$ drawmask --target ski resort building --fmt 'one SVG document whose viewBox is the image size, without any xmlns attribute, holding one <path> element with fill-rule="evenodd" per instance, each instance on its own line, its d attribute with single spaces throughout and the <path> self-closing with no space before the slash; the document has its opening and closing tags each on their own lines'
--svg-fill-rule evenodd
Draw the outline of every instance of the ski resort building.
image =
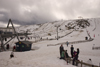
<svg viewBox="0 0 100 67">
<path fill-rule="evenodd" d="M 16 44 L 16 51 L 27 51 L 31 50 L 31 47 L 32 43 L 28 41 L 20 41 L 14 44 Z"/>
</svg>

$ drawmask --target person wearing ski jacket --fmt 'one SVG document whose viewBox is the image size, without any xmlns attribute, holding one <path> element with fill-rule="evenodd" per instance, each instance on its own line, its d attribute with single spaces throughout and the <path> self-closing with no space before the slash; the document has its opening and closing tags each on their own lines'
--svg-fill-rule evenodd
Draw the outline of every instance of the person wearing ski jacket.
<svg viewBox="0 0 100 67">
<path fill-rule="evenodd" d="M 65 51 L 63 50 L 61 54 L 60 60 L 61 59 L 65 59 Z"/>
<path fill-rule="evenodd" d="M 62 54 L 62 52 L 64 49 L 63 45 L 62 43 L 59 49 L 60 51 L 60 58 Z"/>
<path fill-rule="evenodd" d="M 70 50 L 71 48 L 71 56 L 73 59 L 73 52 L 74 48 L 72 44 Z"/>
<path fill-rule="evenodd" d="M 77 48 L 77 57 L 78 55 L 77 59 L 78 59 L 80 51 L 79 52 L 79 48 Z"/>
<path fill-rule="evenodd" d="M 78 60 L 78 56 L 76 51 L 75 53 L 75 57 L 74 55 L 72 65 L 75 65 L 75 61 Z M 77 62 L 76 65 L 77 67 Z"/>
</svg>

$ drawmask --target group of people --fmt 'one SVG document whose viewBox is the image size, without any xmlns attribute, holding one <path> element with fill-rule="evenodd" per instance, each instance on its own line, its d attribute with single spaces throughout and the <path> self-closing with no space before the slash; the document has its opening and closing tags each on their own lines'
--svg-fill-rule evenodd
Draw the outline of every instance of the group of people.
<svg viewBox="0 0 100 67">
<path fill-rule="evenodd" d="M 65 51 L 64 48 L 62 44 L 61 45 L 59 49 L 60 49 L 60 59 L 63 59 L 67 61 L 67 63 L 69 62 L 65 59 L 70 57 L 69 56 L 66 49 Z"/>
<path fill-rule="evenodd" d="M 71 57 L 68 55 L 67 50 L 64 50 L 63 44 L 62 43 L 59 49 L 60 51 L 60 59 L 62 59 L 66 60 L 68 64 L 68 61 L 65 59 L 68 58 L 73 58 L 72 64 L 75 65 L 75 60 L 78 60 L 79 50 L 79 48 L 77 48 L 77 51 L 75 51 L 73 46 L 72 44 L 70 48 L 71 52 Z M 77 66 L 77 63 L 76 64 Z"/>
<path fill-rule="evenodd" d="M 60 48 L 60 59 L 65 59 L 65 57 L 68 58 L 69 56 L 66 49 L 65 51 L 63 45 L 61 45 Z"/>
<path fill-rule="evenodd" d="M 77 48 L 77 51 L 75 51 L 73 46 L 72 44 L 70 50 L 71 48 L 71 58 L 73 58 L 73 64 L 72 62 L 73 66 L 75 64 L 75 60 L 78 60 L 79 54 L 79 48 Z M 77 66 L 77 63 L 76 64 Z"/>
</svg>

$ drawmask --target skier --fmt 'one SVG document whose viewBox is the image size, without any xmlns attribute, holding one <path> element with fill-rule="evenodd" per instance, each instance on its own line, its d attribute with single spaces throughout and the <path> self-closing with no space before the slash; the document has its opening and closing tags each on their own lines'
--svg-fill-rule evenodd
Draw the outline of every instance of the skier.
<svg viewBox="0 0 100 67">
<path fill-rule="evenodd" d="M 74 48 L 72 44 L 70 50 L 71 48 L 71 56 L 73 59 L 73 52 Z"/>
<path fill-rule="evenodd" d="M 64 49 L 63 45 L 62 43 L 59 49 L 60 51 L 60 58 L 62 54 L 62 52 Z"/>
<path fill-rule="evenodd" d="M 14 57 L 14 55 L 13 50 L 10 55 L 10 58 Z"/>
<path fill-rule="evenodd" d="M 66 43 L 68 48 L 69 42 L 67 41 Z"/>
</svg>

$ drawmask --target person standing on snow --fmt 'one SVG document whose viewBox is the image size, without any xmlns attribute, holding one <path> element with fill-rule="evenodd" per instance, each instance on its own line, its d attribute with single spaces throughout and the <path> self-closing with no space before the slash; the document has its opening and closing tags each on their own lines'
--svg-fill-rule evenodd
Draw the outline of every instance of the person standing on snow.
<svg viewBox="0 0 100 67">
<path fill-rule="evenodd" d="M 66 43 L 68 48 L 69 42 L 67 41 Z"/>
<path fill-rule="evenodd" d="M 8 43 L 6 49 L 9 50 L 9 45 Z"/>
<path fill-rule="evenodd" d="M 77 53 L 74 49 L 73 56 L 74 59 L 75 55 Z"/>
<path fill-rule="evenodd" d="M 63 49 L 61 55 L 60 59 L 65 59 L 65 51 Z"/>
<path fill-rule="evenodd" d="M 77 52 L 75 52 L 75 56 L 74 54 L 72 65 L 75 65 L 75 61 L 79 59 L 77 59 L 78 57 Z M 76 65 L 77 67 L 77 62 Z"/>
<path fill-rule="evenodd" d="M 77 48 L 77 56 L 79 56 L 80 50 L 79 52 L 79 48 Z M 78 60 L 78 57 L 77 58 Z"/>
<path fill-rule="evenodd" d="M 10 58 L 14 57 L 14 55 L 13 50 L 10 55 Z"/>
<path fill-rule="evenodd" d="M 68 60 L 69 56 L 67 52 L 67 50 L 65 50 L 65 59 L 68 65 Z"/>
<path fill-rule="evenodd" d="M 64 49 L 63 45 L 62 43 L 59 49 L 60 51 L 60 58 L 62 54 L 62 52 Z"/>
<path fill-rule="evenodd" d="M 73 59 L 73 52 L 74 48 L 72 44 L 70 50 L 71 48 L 71 56 Z"/>
<path fill-rule="evenodd" d="M 68 56 L 67 50 L 65 50 L 65 54 L 66 58 L 69 58 L 69 54 Z"/>
<path fill-rule="evenodd" d="M 15 51 L 16 47 L 17 46 L 13 46 L 13 51 Z"/>
</svg>

